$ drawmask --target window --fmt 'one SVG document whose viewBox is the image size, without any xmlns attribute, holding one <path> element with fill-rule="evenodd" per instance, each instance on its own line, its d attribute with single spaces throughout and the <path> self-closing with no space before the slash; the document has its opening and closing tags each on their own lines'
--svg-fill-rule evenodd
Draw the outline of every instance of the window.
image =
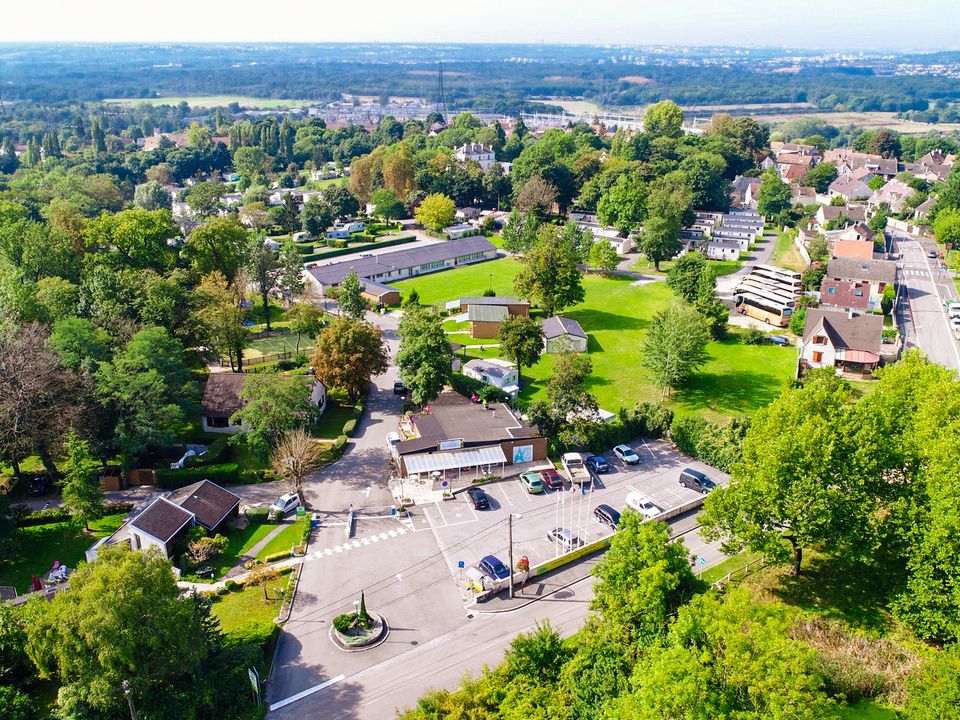
<svg viewBox="0 0 960 720">
<path fill-rule="evenodd" d="M 863 292 L 860 290 L 856 290 L 854 294 L 855 294 L 856 297 L 861 297 L 863 296 Z"/>
<path fill-rule="evenodd" d="M 812 354 L 812 358 L 813 362 L 818 363 L 820 363 L 822 360 L 823 353 L 819 351 L 814 351 Z"/>
<path fill-rule="evenodd" d="M 208 427 L 221 428 L 225 428 L 229 426 L 228 418 L 222 417 L 214 417 L 208 416 L 206 418 Z"/>
<path fill-rule="evenodd" d="M 826 344 L 826 338 L 825 336 L 815 335 L 813 338 L 813 344 L 821 345 Z"/>
</svg>

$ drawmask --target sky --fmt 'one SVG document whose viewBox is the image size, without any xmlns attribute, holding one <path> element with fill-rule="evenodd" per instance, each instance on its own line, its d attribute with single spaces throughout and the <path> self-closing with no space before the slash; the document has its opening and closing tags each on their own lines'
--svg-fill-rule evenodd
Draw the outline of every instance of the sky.
<svg viewBox="0 0 960 720">
<path fill-rule="evenodd" d="M 436 0 L 367 0 L 357 3 L 341 0 L 229 0 L 139 4 L 130 0 L 47 0 L 40 15 L 24 12 L 16 16 L 6 14 L 0 29 L 0 41 L 163 42 L 493 42 L 609 44 L 744 45 L 783 47 L 943 50 L 960 48 L 960 11 L 957 0 L 872 0 L 866 3 L 847 0 L 610 0 L 487 0 L 443 2 Z"/>
</svg>

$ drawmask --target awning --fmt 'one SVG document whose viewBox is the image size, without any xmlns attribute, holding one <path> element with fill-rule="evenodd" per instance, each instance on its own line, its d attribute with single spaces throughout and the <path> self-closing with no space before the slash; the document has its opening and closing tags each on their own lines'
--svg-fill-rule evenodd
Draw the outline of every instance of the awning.
<svg viewBox="0 0 960 720">
<path fill-rule="evenodd" d="M 843 353 L 842 361 L 846 362 L 868 364 L 880 362 L 880 357 L 873 353 L 867 351 L 846 349 Z"/>
<path fill-rule="evenodd" d="M 416 474 L 499 463 L 506 463 L 506 458 L 500 446 L 493 446 L 447 452 L 427 453 L 408 455 L 402 456 L 407 474 Z"/>
</svg>

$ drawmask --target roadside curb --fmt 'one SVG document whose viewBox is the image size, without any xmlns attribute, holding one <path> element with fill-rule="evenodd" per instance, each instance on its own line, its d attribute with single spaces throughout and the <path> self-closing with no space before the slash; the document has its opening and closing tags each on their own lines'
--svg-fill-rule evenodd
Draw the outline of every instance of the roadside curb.
<svg viewBox="0 0 960 720">
<path fill-rule="evenodd" d="M 554 589 L 547 593 L 530 599 L 524 603 L 503 609 L 480 610 L 477 605 L 472 606 L 477 614 L 498 614 L 510 612 L 524 608 L 538 601 L 551 596 L 556 593 L 591 577 L 591 573 L 580 577 Z"/>
</svg>

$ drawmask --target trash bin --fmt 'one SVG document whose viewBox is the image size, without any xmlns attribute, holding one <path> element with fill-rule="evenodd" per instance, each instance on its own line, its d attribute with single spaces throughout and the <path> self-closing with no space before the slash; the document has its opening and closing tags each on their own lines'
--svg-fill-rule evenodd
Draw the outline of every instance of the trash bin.
<svg viewBox="0 0 960 720">
<path fill-rule="evenodd" d="M 318 517 L 316 513 L 311 514 L 311 528 L 314 529 L 318 528 L 320 523 Z"/>
<path fill-rule="evenodd" d="M 297 518 L 302 518 L 306 513 L 306 509 L 302 506 L 298 506 L 296 509 L 296 514 Z"/>
</svg>

